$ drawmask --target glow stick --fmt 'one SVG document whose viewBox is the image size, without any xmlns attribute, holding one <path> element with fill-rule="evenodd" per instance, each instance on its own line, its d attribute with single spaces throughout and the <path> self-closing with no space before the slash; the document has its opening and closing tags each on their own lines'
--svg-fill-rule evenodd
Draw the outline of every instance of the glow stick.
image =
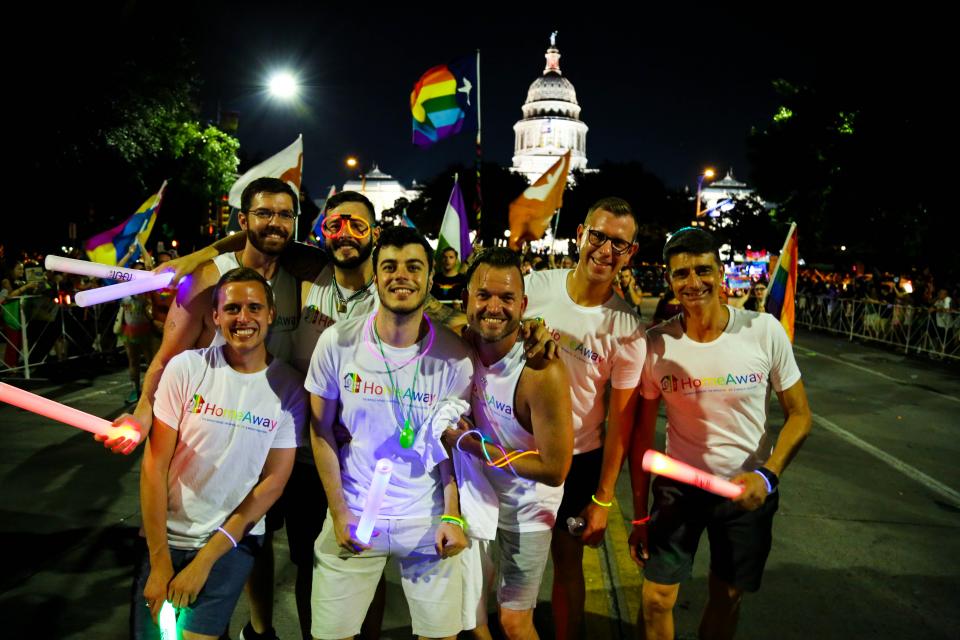
<svg viewBox="0 0 960 640">
<path fill-rule="evenodd" d="M 121 283 L 78 292 L 75 300 L 78 306 L 86 307 L 111 301 L 126 297 L 164 288 L 168 286 L 173 277 L 173 271 L 159 274 L 150 274 L 146 277 Z"/>
<path fill-rule="evenodd" d="M 709 492 L 728 498 L 738 497 L 743 491 L 744 487 L 671 458 L 651 449 L 645 452 L 642 461 L 642 467 L 646 471 L 665 476 L 677 481 L 692 485 Z"/>
<path fill-rule="evenodd" d="M 114 427 L 109 421 L 5 383 L 0 383 L 0 400 L 21 408 L 83 430 L 110 438 L 123 437 L 138 442 L 140 438 L 140 432 L 128 426 Z"/>
<path fill-rule="evenodd" d="M 177 626 L 176 611 L 172 604 L 168 601 L 164 601 L 158 617 L 158 624 L 160 631 L 160 636 L 161 640 L 177 640 Z"/>
<path fill-rule="evenodd" d="M 374 473 L 361 516 L 356 532 L 357 540 L 365 544 L 369 544 L 373 531 L 374 525 L 379 515 L 380 508 L 389 482 L 392 474 L 393 465 L 390 460 L 383 458 L 378 460 L 375 466 Z"/>
<path fill-rule="evenodd" d="M 143 278 L 153 274 L 149 271 L 125 268 L 58 256 L 48 255 L 45 259 L 45 268 L 49 270 L 92 277 L 122 281 L 129 281 Z"/>
</svg>

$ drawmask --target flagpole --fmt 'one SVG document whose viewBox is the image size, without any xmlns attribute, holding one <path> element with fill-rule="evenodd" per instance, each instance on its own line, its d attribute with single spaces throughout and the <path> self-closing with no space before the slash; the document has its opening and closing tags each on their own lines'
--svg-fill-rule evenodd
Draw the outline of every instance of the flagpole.
<svg viewBox="0 0 960 640">
<path fill-rule="evenodd" d="M 480 50 L 479 47 L 476 51 L 477 91 L 477 125 L 476 148 L 475 160 L 476 182 L 476 213 L 477 237 L 480 238 L 481 226 L 482 200 L 481 181 L 482 150 L 481 141 L 481 109 Z"/>
</svg>

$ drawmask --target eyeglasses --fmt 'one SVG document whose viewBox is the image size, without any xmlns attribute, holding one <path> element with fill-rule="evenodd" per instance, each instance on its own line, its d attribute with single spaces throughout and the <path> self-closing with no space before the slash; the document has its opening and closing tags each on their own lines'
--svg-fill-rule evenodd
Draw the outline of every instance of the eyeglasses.
<svg viewBox="0 0 960 640">
<path fill-rule="evenodd" d="M 273 210 L 260 208 L 247 213 L 252 215 L 262 222 L 268 222 L 273 219 L 274 216 L 278 216 L 282 221 L 292 221 L 297 218 L 297 214 L 290 210 L 273 211 Z"/>
<path fill-rule="evenodd" d="M 349 215 L 334 215 L 326 217 L 321 226 L 321 230 L 324 236 L 329 239 L 334 239 L 342 236 L 345 228 L 353 238 L 363 239 L 370 235 L 371 231 L 370 225 L 362 219 L 353 217 Z"/>
<path fill-rule="evenodd" d="M 632 247 L 634 243 L 628 241 L 620 238 L 614 238 L 596 230 L 591 229 L 587 227 L 587 237 L 590 244 L 596 247 L 601 247 L 609 240 L 611 243 L 612 252 L 617 255 L 621 255 L 625 253 Z"/>
</svg>

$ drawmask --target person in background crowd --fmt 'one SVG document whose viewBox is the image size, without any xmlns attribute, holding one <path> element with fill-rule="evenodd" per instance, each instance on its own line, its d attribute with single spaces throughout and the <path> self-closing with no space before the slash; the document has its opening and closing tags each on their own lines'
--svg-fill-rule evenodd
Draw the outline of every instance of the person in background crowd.
<svg viewBox="0 0 960 640">
<path fill-rule="evenodd" d="M 755 311 L 764 311 L 761 307 L 762 303 L 762 300 L 767 288 L 766 284 L 762 282 L 755 282 L 751 287 L 748 297 L 743 306 L 744 310 Z"/>
</svg>

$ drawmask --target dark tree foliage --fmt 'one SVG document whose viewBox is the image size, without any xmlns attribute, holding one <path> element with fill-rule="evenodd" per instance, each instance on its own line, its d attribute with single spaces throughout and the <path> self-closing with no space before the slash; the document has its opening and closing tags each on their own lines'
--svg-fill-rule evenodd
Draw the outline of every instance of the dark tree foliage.
<svg viewBox="0 0 960 640">
<path fill-rule="evenodd" d="M 21 105 L 14 138 L 28 168 L 25 187 L 42 197 L 43 234 L 29 234 L 28 229 L 36 229 L 37 218 L 29 221 L 8 242 L 13 246 L 53 249 L 66 241 L 68 222 L 78 222 L 78 242 L 128 217 L 166 179 L 170 181 L 159 219 L 188 246 L 208 216 L 210 200 L 221 194 L 236 166 L 237 140 L 197 122 L 196 94 L 199 84 L 191 51 L 188 15 L 147 4 L 106 2 L 56 8 L 57 20 L 43 20 L 42 45 L 45 59 L 55 61 L 56 67 L 27 66 L 20 79 L 30 104 Z"/>
<path fill-rule="evenodd" d="M 765 199 L 779 203 L 777 220 L 798 222 L 803 256 L 809 261 L 847 266 L 847 262 L 862 261 L 885 270 L 929 266 L 942 272 L 955 269 L 955 259 L 949 250 L 943 225 L 955 215 L 946 209 L 946 199 L 940 195 L 946 184 L 942 154 L 937 152 L 944 122 L 928 113 L 934 102 L 930 93 L 937 87 L 927 66 L 884 65 L 878 60 L 873 73 L 826 76 L 815 86 L 803 86 L 781 80 L 774 85 L 783 105 L 770 121 L 752 131 L 747 141 L 752 168 L 752 182 Z"/>
</svg>

